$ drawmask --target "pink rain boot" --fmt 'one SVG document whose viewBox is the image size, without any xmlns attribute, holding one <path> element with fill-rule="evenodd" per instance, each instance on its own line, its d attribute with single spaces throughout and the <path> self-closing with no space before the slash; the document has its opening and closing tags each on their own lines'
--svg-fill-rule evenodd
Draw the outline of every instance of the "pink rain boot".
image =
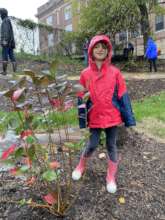
<svg viewBox="0 0 165 220">
<path fill-rule="evenodd" d="M 75 169 L 72 173 L 72 179 L 75 180 L 79 180 L 82 176 L 86 168 L 86 165 L 87 157 L 85 157 L 81 156 L 79 163 Z"/>
<path fill-rule="evenodd" d="M 117 170 L 118 164 L 118 162 L 114 162 L 110 160 L 108 162 L 107 177 L 106 176 L 107 185 L 107 191 L 110 193 L 115 193 L 117 190 L 116 179 L 115 181 L 116 177 Z"/>
</svg>

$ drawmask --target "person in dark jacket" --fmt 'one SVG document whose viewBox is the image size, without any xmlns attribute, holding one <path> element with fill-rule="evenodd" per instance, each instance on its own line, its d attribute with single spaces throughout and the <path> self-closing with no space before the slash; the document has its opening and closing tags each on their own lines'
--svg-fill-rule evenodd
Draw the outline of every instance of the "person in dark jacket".
<svg viewBox="0 0 165 220">
<path fill-rule="evenodd" d="M 89 140 L 82 154 L 78 165 L 73 172 L 72 175 L 73 180 L 79 180 L 85 171 L 87 159 L 92 155 L 99 143 L 100 139 L 101 132 L 104 131 L 106 135 L 106 142 L 108 154 L 108 165 L 106 181 L 107 181 L 107 191 L 111 193 L 115 193 L 117 189 L 115 177 L 116 176 L 118 164 L 119 160 L 117 152 L 116 140 L 117 136 L 118 126 L 124 123 L 126 127 L 128 127 L 136 125 L 135 119 L 133 114 L 130 100 L 127 92 L 126 85 L 125 81 L 119 69 L 111 64 L 112 50 L 112 46 L 109 38 L 105 35 L 98 35 L 93 37 L 89 45 L 88 52 L 89 59 L 89 63 L 88 67 L 83 70 L 80 77 L 80 83 L 84 91 L 78 92 L 78 102 L 79 122 L 80 128 L 84 128 L 88 126 L 90 130 L 90 135 Z M 89 98 L 87 102 L 84 102 L 84 98 L 88 92 Z"/>
<path fill-rule="evenodd" d="M 156 44 L 151 37 L 149 37 L 147 43 L 145 57 L 148 59 L 149 63 L 150 72 L 152 72 L 152 67 L 154 67 L 154 71 L 157 72 L 157 67 L 156 62 L 158 54 L 157 46 Z"/>
<path fill-rule="evenodd" d="M 2 74 L 5 75 L 7 74 L 7 69 L 8 59 L 9 57 L 12 63 L 13 71 L 16 72 L 16 60 L 14 54 L 15 43 L 13 30 L 11 22 L 8 16 L 8 11 L 4 8 L 0 8 L 0 15 L 2 20 L 1 29 L 1 37 L 0 41 L 2 48 L 2 58 L 3 70 Z"/>
<path fill-rule="evenodd" d="M 134 46 L 130 41 L 128 44 L 128 48 L 130 56 L 133 57 L 134 50 Z"/>
<path fill-rule="evenodd" d="M 83 45 L 83 49 L 84 61 L 84 65 L 87 66 L 88 66 L 88 52 L 89 40 L 87 39 L 85 39 L 85 41 Z"/>
</svg>

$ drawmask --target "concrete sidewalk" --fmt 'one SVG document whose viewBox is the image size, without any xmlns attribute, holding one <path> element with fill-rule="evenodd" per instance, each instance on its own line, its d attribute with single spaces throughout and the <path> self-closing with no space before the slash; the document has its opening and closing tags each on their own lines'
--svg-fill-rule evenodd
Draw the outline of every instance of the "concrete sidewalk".
<svg viewBox="0 0 165 220">
<path fill-rule="evenodd" d="M 140 73 L 132 72 L 134 73 L 122 72 L 123 76 L 124 74 L 125 79 L 129 80 L 130 79 L 140 79 L 138 80 L 143 79 L 165 79 L 165 71 L 164 73 L 160 72 L 152 73 L 148 72 Z M 79 76 L 71 76 L 67 78 L 70 80 L 79 80 Z"/>
</svg>

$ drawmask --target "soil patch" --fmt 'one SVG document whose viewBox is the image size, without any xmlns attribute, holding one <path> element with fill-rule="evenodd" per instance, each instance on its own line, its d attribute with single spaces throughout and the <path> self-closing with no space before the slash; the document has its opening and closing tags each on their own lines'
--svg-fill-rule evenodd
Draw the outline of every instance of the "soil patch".
<svg viewBox="0 0 165 220">
<path fill-rule="evenodd" d="M 157 78 L 159 79 L 133 79 L 127 80 L 127 85 L 129 94 L 132 100 L 136 100 L 145 98 L 146 96 L 150 96 L 163 90 L 165 90 L 165 79 L 161 79 Z M 11 102 L 6 98 L 2 96 L 1 98 L 0 96 L 0 110 L 3 111 L 11 111 L 12 109 Z M 10 85 L 7 80 L 0 78 L 0 85 L 4 85 L 4 89 L 1 91 L 5 90 L 5 87 L 8 88 L 9 88 L 9 84 Z M 34 104 L 37 103 L 36 99 L 29 90 L 28 97 L 32 97 L 31 98 Z M 45 98 L 43 95 L 43 102 L 45 106 L 49 106 L 49 103 L 46 96 Z M 77 80 L 71 80 L 72 84 L 77 83 Z M 28 82 L 28 88 L 32 89 L 31 85 Z M 37 104 L 35 107 L 37 108 Z"/>
<path fill-rule="evenodd" d="M 133 131 L 125 131 L 124 140 L 118 143 L 119 149 L 119 153 L 123 156 L 119 166 L 118 179 L 118 192 L 114 195 L 107 193 L 105 186 L 105 182 L 107 162 L 104 158 L 103 160 L 98 159 L 98 154 L 102 152 L 106 152 L 105 148 L 99 147 L 88 164 L 88 168 L 83 180 L 83 185 L 77 198 L 72 208 L 64 220 L 85 220 L 89 219 L 93 220 L 112 220 L 116 219 L 125 220 L 163 220 L 165 216 L 165 203 L 164 199 L 165 191 L 164 187 L 165 183 L 165 174 L 164 169 L 165 165 L 164 156 L 165 158 L 164 144 L 157 143 L 156 141 L 145 137 Z M 0 205 L 0 218 L 8 220 L 23 220 L 50 219 L 59 219 L 43 210 L 39 209 L 32 209 L 26 206 L 21 207 L 13 203 L 3 203 L 3 198 L 9 198 L 9 201 L 21 199 L 24 195 L 24 198 L 29 198 L 30 194 L 28 187 L 22 187 L 22 182 L 14 177 L 9 177 L 7 174 L 2 177 L 2 172 L 1 176 L 0 195 L 1 200 Z M 120 196 L 125 198 L 125 204 L 120 204 L 119 200 Z M 75 182 L 75 190 L 79 190 L 79 183 Z M 32 196 L 36 199 L 38 197 L 37 193 L 33 192 Z M 78 155 L 76 157 L 75 164 L 77 163 Z"/>
<path fill-rule="evenodd" d="M 105 159 L 102 160 L 98 159 L 98 153 L 106 152 L 105 148 L 99 147 L 97 151 L 89 162 L 87 172 L 83 179 L 83 185 L 77 198 L 72 208 L 64 220 L 120 220 L 165 220 L 165 202 L 164 198 L 165 192 L 164 185 L 165 187 L 165 159 L 164 144 L 156 141 L 134 131 L 127 131 L 125 128 L 121 138 L 118 142 L 119 152 L 122 156 L 122 160 L 119 166 L 118 179 L 118 192 L 114 195 L 107 193 L 105 186 L 105 182 L 107 163 Z M 34 220 L 47 219 L 51 220 L 59 219 L 44 210 L 38 209 L 32 209 L 26 206 L 21 207 L 17 204 L 11 202 L 12 200 L 17 201 L 23 198 L 27 198 L 31 197 L 35 200 L 41 200 L 36 192 L 31 193 L 28 187 L 22 187 L 22 180 L 9 176 L 6 172 L 1 172 L 0 175 L 0 219 L 11 220 Z M 129 92 L 132 99 L 137 100 L 152 95 L 165 89 L 165 79 L 147 79 L 145 80 L 128 80 L 127 83 Z M 0 99 L 0 109 L 5 111 L 11 109 L 5 99 Z M 74 182 L 75 192 L 79 190 L 79 183 Z M 121 204 L 119 201 L 120 196 L 125 198 L 125 204 Z M 79 155 L 76 154 L 74 164 L 75 166 L 79 158 Z M 9 203 L 5 203 L 6 197 L 9 201 Z"/>
<path fill-rule="evenodd" d="M 150 96 L 161 91 L 165 90 L 165 79 L 161 79 L 157 78 L 159 79 L 144 79 L 140 80 L 135 79 L 131 79 L 127 81 L 128 91 L 130 95 L 130 97 L 134 100 L 142 99 L 148 96 Z"/>
</svg>

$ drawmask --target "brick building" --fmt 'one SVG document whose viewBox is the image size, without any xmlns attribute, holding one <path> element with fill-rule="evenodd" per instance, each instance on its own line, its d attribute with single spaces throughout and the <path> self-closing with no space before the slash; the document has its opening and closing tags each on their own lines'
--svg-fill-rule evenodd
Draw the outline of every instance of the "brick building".
<svg viewBox="0 0 165 220">
<path fill-rule="evenodd" d="M 161 58 L 165 58 L 165 15 L 157 15 L 153 13 L 149 15 L 150 27 L 150 29 L 153 34 L 154 39 L 159 49 L 161 49 L 161 56 L 158 57 Z M 144 54 L 143 36 L 141 35 L 140 26 L 139 27 L 139 31 L 138 29 L 136 33 L 129 33 L 126 31 L 117 34 L 116 39 L 116 43 L 119 45 L 128 43 L 130 40 L 133 44 L 135 49 L 135 54 L 139 56 Z M 165 8 L 165 0 L 159 0 L 159 2 L 161 5 L 161 6 Z"/>
<path fill-rule="evenodd" d="M 54 29 L 53 33 L 40 33 L 40 47 L 41 51 L 46 53 L 50 51 L 60 40 L 62 31 L 76 31 L 78 23 L 78 15 L 73 15 L 72 6 L 71 1 L 61 0 L 49 0 L 47 3 L 38 8 L 37 16 L 39 22 L 46 24 L 51 25 Z M 161 15 L 149 14 L 150 23 L 150 27 L 154 35 L 156 42 L 158 46 L 161 50 L 161 57 L 165 58 L 165 16 Z M 128 33 L 125 31 L 116 35 L 116 44 L 120 44 L 127 43 L 130 41 L 134 44 L 135 52 L 136 55 L 144 55 L 143 38 L 140 32 L 140 26 L 138 31 L 136 33 Z M 80 10 L 81 3 L 88 5 L 87 4 L 89 0 L 77 0 L 77 11 L 81 11 Z M 165 8 L 165 0 L 159 0 L 159 3 Z"/>
<path fill-rule="evenodd" d="M 52 26 L 54 30 L 52 33 L 44 32 L 40 32 L 40 46 L 41 52 L 46 53 L 51 51 L 60 41 L 62 32 L 65 31 L 76 31 L 78 23 L 78 16 L 77 14 L 73 16 L 72 4 L 71 1 L 59 0 L 49 0 L 47 3 L 39 7 L 37 13 L 36 17 L 37 17 L 39 22 L 45 24 L 50 25 Z M 85 3 L 89 0 L 78 0 L 77 5 L 77 12 L 79 12 L 80 8 L 80 3 Z"/>
</svg>

